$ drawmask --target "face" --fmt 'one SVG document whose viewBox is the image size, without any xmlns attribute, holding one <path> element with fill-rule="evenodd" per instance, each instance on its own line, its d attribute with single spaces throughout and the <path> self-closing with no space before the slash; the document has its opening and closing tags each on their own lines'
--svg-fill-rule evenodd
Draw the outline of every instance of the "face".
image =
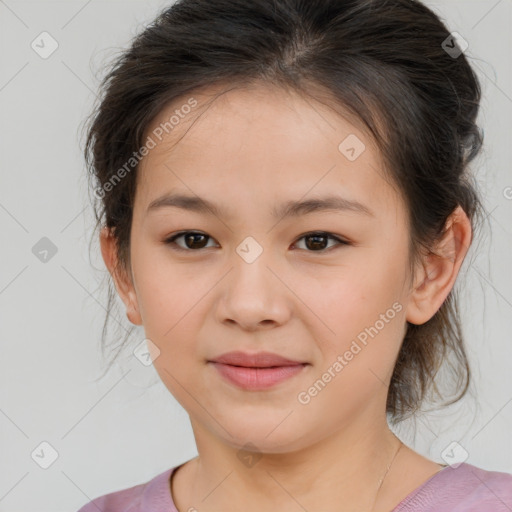
<svg viewBox="0 0 512 512">
<path fill-rule="evenodd" d="M 158 351 L 153 363 L 164 384 L 188 412 L 192 421 L 234 448 L 250 441 L 262 451 L 277 453 L 309 446 L 354 421 L 370 425 L 383 415 L 389 381 L 405 330 L 409 300 L 408 224 L 405 204 L 383 173 L 381 157 L 368 136 L 326 106 L 300 96 L 262 87 L 251 91 L 231 90 L 203 108 L 210 96 L 194 95 L 201 117 L 192 112 L 160 139 L 140 163 L 131 235 L 131 267 L 133 288 L 122 296 L 126 303 L 134 297 L 136 317 Z M 228 380 L 211 360 L 230 351 L 270 352 L 304 364 L 291 376 L 264 389 L 246 389 Z M 191 209 L 164 201 L 149 207 L 165 195 L 183 195 L 213 203 L 216 209 Z M 174 104 L 156 118 L 147 133 L 152 133 L 181 106 Z M 287 216 L 284 204 L 308 201 L 310 207 L 289 209 Z M 321 208 L 312 201 L 337 198 L 329 208 Z"/>
</svg>

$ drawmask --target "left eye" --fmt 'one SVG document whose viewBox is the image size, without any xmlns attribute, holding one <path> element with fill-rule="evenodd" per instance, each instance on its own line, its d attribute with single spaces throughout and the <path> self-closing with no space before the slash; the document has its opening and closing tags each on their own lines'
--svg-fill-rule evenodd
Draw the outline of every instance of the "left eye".
<svg viewBox="0 0 512 512">
<path fill-rule="evenodd" d="M 306 247 L 319 249 L 321 250 L 309 251 L 307 252 L 325 252 L 326 247 L 324 247 L 326 241 L 330 239 L 335 241 L 339 245 L 348 245 L 350 243 L 332 234 L 324 232 L 315 232 L 303 235 L 299 240 L 305 239 L 310 241 L 309 245 L 306 241 Z"/>
<path fill-rule="evenodd" d="M 188 251 L 204 249 L 206 240 L 209 239 L 213 240 L 210 236 L 200 232 L 188 231 L 184 231 L 171 236 L 163 242 L 168 245 L 173 245 L 175 250 Z M 312 232 L 301 236 L 298 240 L 307 239 L 310 243 L 306 242 L 306 248 L 315 250 L 308 250 L 308 252 L 325 252 L 327 248 L 333 248 L 331 247 L 325 247 L 326 241 L 330 239 L 335 241 L 339 245 L 348 245 L 350 243 L 330 233 L 324 232 Z M 185 242 L 185 248 L 175 242 L 182 237 Z"/>
<path fill-rule="evenodd" d="M 200 232 L 185 231 L 176 234 L 165 240 L 165 244 L 174 245 L 176 250 L 180 250 L 185 251 L 192 249 L 204 249 L 204 240 L 212 237 L 208 237 L 210 236 Z M 192 244 L 192 247 L 185 246 L 185 249 L 174 241 L 178 239 L 183 237 L 186 244 Z"/>
</svg>

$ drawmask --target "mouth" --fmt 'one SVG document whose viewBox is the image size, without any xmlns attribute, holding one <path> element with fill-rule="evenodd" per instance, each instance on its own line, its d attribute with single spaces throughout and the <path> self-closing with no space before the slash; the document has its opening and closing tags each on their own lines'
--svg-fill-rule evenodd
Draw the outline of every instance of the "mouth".
<svg viewBox="0 0 512 512">
<path fill-rule="evenodd" d="M 309 363 L 291 360 L 278 355 L 266 352 L 251 354 L 240 352 L 230 352 L 207 362 L 218 370 L 218 372 L 225 380 L 244 390 L 251 390 L 255 391 L 268 389 L 303 372 Z"/>
<path fill-rule="evenodd" d="M 303 361 L 289 359 L 274 353 L 268 352 L 249 353 L 238 351 L 232 351 L 224 354 L 211 360 L 213 362 L 231 365 L 252 368 L 264 368 L 275 367 L 294 366 L 306 363 Z"/>
</svg>

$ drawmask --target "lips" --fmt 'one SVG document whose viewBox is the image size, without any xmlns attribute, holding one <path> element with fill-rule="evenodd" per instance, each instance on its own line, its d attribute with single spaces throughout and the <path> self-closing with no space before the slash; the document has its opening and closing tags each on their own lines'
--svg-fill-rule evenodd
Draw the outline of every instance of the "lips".
<svg viewBox="0 0 512 512">
<path fill-rule="evenodd" d="M 277 367 L 294 366 L 306 364 L 304 362 L 288 359 L 273 353 L 267 352 L 262 352 L 251 354 L 237 351 L 226 353 L 210 361 L 234 366 L 252 368 L 264 368 Z"/>
<path fill-rule="evenodd" d="M 262 391 L 271 388 L 284 381 L 290 380 L 293 376 L 301 374 L 309 364 L 298 361 L 288 359 L 273 353 L 263 352 L 252 354 L 237 351 L 224 354 L 212 360 L 208 361 L 226 381 L 237 387 L 247 391 Z"/>
</svg>

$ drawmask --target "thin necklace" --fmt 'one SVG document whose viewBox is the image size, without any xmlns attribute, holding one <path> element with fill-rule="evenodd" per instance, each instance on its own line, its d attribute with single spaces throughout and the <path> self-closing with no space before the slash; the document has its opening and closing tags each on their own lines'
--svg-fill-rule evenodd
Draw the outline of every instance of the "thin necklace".
<svg viewBox="0 0 512 512">
<path fill-rule="evenodd" d="M 399 447 L 395 452 L 384 474 L 380 480 L 379 483 L 377 491 L 371 510 L 371 512 L 373 512 L 380 490 L 383 484 L 384 480 L 388 473 L 398 453 L 402 447 L 403 445 L 402 441 L 399 440 Z"/>
</svg>

